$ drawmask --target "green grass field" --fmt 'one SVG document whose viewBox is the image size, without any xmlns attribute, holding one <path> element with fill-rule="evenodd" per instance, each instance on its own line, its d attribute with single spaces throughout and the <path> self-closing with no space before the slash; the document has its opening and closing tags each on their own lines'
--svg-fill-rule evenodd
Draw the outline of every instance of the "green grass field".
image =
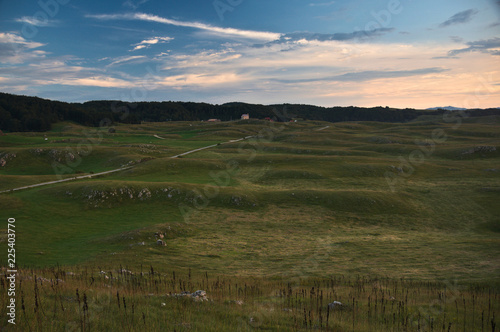
<svg viewBox="0 0 500 332">
<path fill-rule="evenodd" d="M 261 121 L 220 123 L 152 123 L 116 126 L 116 134 L 63 122 L 47 133 L 15 133 L 0 137 L 0 157 L 6 161 L 0 169 L 0 190 L 132 166 L 127 170 L 104 176 L 0 194 L 0 249 L 0 266 L 7 266 L 7 218 L 16 218 L 16 261 L 21 271 L 25 310 L 18 307 L 20 330 L 62 330 L 70 324 L 73 330 L 109 330 L 226 331 L 267 330 L 280 331 L 312 329 L 342 331 L 491 331 L 499 313 L 500 255 L 500 125 L 497 118 L 469 118 L 459 125 L 427 117 L 410 123 L 398 124 L 368 122 L 332 123 L 308 121 L 282 124 Z M 203 288 L 214 302 L 200 303 L 164 296 L 184 290 L 192 292 Z M 335 300 L 350 304 L 342 310 L 327 313 L 327 304 Z M 100 270 L 115 273 L 124 268 L 134 274 L 105 279 Z M 214 144 L 218 146 L 173 159 L 174 155 Z M 76 301 L 76 289 L 87 295 L 88 308 L 83 310 L 83 299 Z M 35 275 L 63 281 L 35 284 Z M 5 326 L 8 318 L 1 310 L 0 326 Z M 2 309 L 8 299 L 2 289 Z M 174 270 L 183 282 L 171 277 Z M 166 246 L 157 245 L 160 235 Z M 243 306 L 230 302 L 242 299 Z M 244 141 L 226 143 L 246 136 Z"/>
</svg>

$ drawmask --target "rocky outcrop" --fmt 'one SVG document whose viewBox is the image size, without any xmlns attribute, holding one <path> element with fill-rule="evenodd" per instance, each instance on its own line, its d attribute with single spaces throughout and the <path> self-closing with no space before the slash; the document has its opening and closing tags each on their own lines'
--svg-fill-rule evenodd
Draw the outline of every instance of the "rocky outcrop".
<svg viewBox="0 0 500 332">
<path fill-rule="evenodd" d="M 18 156 L 14 153 L 7 153 L 3 155 L 2 155 L 0 159 L 0 167 L 5 167 L 9 161 L 10 161 L 17 157 Z"/>
<path fill-rule="evenodd" d="M 205 202 L 208 198 L 200 194 L 199 190 L 188 190 L 169 187 L 162 188 L 140 187 L 125 186 L 123 187 L 99 189 L 88 186 L 77 192 L 70 190 L 66 190 L 60 193 L 80 200 L 90 207 L 95 208 L 112 207 L 133 201 L 138 202 L 156 200 L 171 201 L 177 203 L 183 203 L 189 206 L 195 206 Z M 214 198 L 212 198 L 235 207 L 254 207 L 258 205 L 254 200 L 246 195 L 232 195 L 222 194 Z"/>
<path fill-rule="evenodd" d="M 72 191 L 65 191 L 65 195 L 81 199 L 92 207 L 96 207 L 112 206 L 118 203 L 125 202 L 130 200 L 145 201 L 155 198 L 170 199 L 178 199 L 184 196 L 182 191 L 171 187 L 160 189 L 141 188 L 125 187 L 119 187 L 121 188 L 99 189 L 93 189 L 87 188 L 80 194 L 75 195 Z"/>
<path fill-rule="evenodd" d="M 36 148 L 30 150 L 30 153 L 38 157 L 41 156 L 47 156 L 53 161 L 61 163 L 62 162 L 72 162 L 76 160 L 80 155 L 82 153 L 78 152 L 74 152 L 74 153 L 67 149 L 48 149 Z"/>
</svg>

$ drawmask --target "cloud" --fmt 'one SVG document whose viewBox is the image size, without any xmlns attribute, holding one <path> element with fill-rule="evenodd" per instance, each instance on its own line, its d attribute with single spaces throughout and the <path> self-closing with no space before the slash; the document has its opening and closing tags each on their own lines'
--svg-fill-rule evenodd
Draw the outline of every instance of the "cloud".
<svg viewBox="0 0 500 332">
<path fill-rule="evenodd" d="M 134 86 L 133 83 L 128 81 L 111 77 L 106 76 L 97 76 L 71 79 L 57 80 L 54 81 L 53 84 L 59 84 L 77 86 L 88 86 L 108 88 L 130 88 Z"/>
<path fill-rule="evenodd" d="M 357 39 L 364 39 L 378 37 L 391 32 L 394 31 L 394 28 L 380 28 L 375 30 L 365 31 L 356 31 L 348 33 L 341 33 L 325 34 L 315 33 L 301 32 L 289 33 L 284 35 L 279 39 L 282 41 L 296 41 L 300 40 L 313 41 L 345 41 Z"/>
<path fill-rule="evenodd" d="M 127 62 L 129 62 L 141 59 L 142 60 L 148 58 L 145 56 L 124 56 L 116 58 L 111 62 L 111 63 L 106 66 L 108 67 L 113 66 Z"/>
<path fill-rule="evenodd" d="M 25 48 L 31 49 L 40 47 L 45 45 L 45 44 L 34 42 L 28 41 L 21 36 L 18 35 L 14 33 L 6 33 L 0 32 L 0 44 L 10 44 L 21 45 Z"/>
<path fill-rule="evenodd" d="M 47 53 L 41 50 L 34 50 L 41 47 L 46 45 L 41 43 L 25 40 L 23 37 L 13 33 L 4 33 L 0 32 L 0 63 L 8 63 L 13 64 L 22 63 L 35 58 L 44 57 Z"/>
<path fill-rule="evenodd" d="M 188 22 L 169 19 L 154 15 L 141 13 L 131 13 L 129 14 L 121 14 L 87 15 L 87 17 L 102 20 L 137 20 L 153 22 L 183 27 L 198 29 L 220 37 L 231 37 L 255 40 L 272 41 L 280 38 L 282 34 L 270 32 L 243 30 L 232 28 L 226 28 L 218 27 L 198 22 Z"/>
<path fill-rule="evenodd" d="M 167 37 L 155 37 L 148 39 L 144 40 L 139 43 L 131 45 L 135 47 L 130 51 L 134 51 L 142 49 L 148 48 L 152 45 L 160 43 L 165 43 L 170 41 L 174 39 L 175 38 Z"/>
<path fill-rule="evenodd" d="M 463 38 L 458 36 L 450 36 L 450 38 L 453 42 L 458 43 L 459 43 L 463 42 Z"/>
<path fill-rule="evenodd" d="M 340 75 L 333 77 L 333 80 L 338 81 L 364 81 L 380 79 L 393 78 L 397 78 L 415 76 L 419 76 L 433 74 L 441 73 L 447 71 L 447 69 L 435 67 L 431 68 L 426 68 L 410 70 L 403 70 L 381 71 L 367 71 L 348 73 Z"/>
<path fill-rule="evenodd" d="M 400 79 L 426 80 L 431 76 L 441 75 L 449 70 L 437 67 L 431 56 L 447 50 L 439 46 L 439 50 L 400 44 L 352 43 L 348 41 L 329 40 L 325 41 L 310 41 L 298 40 L 287 43 L 270 43 L 260 48 L 256 48 L 251 45 L 228 45 L 224 51 L 216 50 L 200 52 L 196 54 L 174 54 L 163 59 L 161 70 L 173 78 L 167 80 L 162 84 L 174 86 L 175 81 L 186 89 L 193 85 L 210 89 L 209 82 L 217 83 L 219 87 L 225 85 L 231 91 L 260 91 L 264 94 L 268 91 L 279 91 L 284 93 L 287 89 L 293 95 L 299 87 L 306 90 L 297 93 L 302 96 L 312 93 L 311 97 L 321 91 L 333 89 L 338 86 L 362 84 L 379 80 L 386 82 L 396 82 Z M 380 54 L 390 48 L 391 56 L 381 59 Z"/>
<path fill-rule="evenodd" d="M 302 46 L 312 42 L 312 43 L 319 42 L 350 41 L 357 40 L 367 40 L 382 36 L 395 30 L 394 28 L 380 28 L 375 30 L 365 31 L 356 31 L 348 33 L 339 33 L 327 34 L 304 32 L 298 32 L 283 34 L 279 39 L 263 44 L 254 44 L 253 47 L 258 48 L 262 48 L 274 44 L 285 44 L 291 46 Z M 288 51 L 292 48 L 288 49 L 283 49 L 280 51 Z"/>
<path fill-rule="evenodd" d="M 475 41 L 466 43 L 469 47 L 461 49 L 453 50 L 448 52 L 448 56 L 452 57 L 462 53 L 474 52 L 478 52 L 485 53 L 498 56 L 500 53 L 500 38 L 498 37 L 492 39 Z"/>
<path fill-rule="evenodd" d="M 54 20 L 50 21 L 48 19 L 44 20 L 41 20 L 33 16 L 31 17 L 27 16 L 23 16 L 23 17 L 15 19 L 16 22 L 20 23 L 27 24 L 39 27 L 50 27 L 55 26 L 58 22 Z"/>
<path fill-rule="evenodd" d="M 58 85 L 83 86 L 109 88 L 133 88 L 136 80 L 137 79 L 128 77 L 120 77 L 119 73 L 109 73 L 105 70 L 97 68 L 90 68 L 77 65 L 69 65 L 76 58 L 69 56 L 63 56 L 52 58 L 39 58 L 26 64 L 7 67 L 3 69 L 1 73 L 2 77 L 0 88 L 2 90 L 17 91 L 25 87 L 34 87 L 38 88 L 43 86 Z"/>
<path fill-rule="evenodd" d="M 441 73 L 447 71 L 447 69 L 435 67 L 431 68 L 426 68 L 410 70 L 390 70 L 384 71 L 380 70 L 374 71 L 367 71 L 351 72 L 339 75 L 317 78 L 298 80 L 278 80 L 283 83 L 305 83 L 326 81 L 335 82 L 362 82 L 380 79 L 403 78 L 401 77 L 420 76 Z"/>
<path fill-rule="evenodd" d="M 472 18 L 472 17 L 478 13 L 478 11 L 474 9 L 470 9 L 458 13 L 454 15 L 444 22 L 439 25 L 440 28 L 444 28 L 452 25 L 461 24 L 469 22 Z"/>
</svg>

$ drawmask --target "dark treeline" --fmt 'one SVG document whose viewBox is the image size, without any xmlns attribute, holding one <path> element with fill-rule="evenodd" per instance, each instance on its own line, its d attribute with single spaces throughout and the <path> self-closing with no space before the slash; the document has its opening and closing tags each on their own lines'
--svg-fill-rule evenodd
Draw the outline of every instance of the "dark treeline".
<svg viewBox="0 0 500 332">
<path fill-rule="evenodd" d="M 183 102 L 147 102 L 131 103 L 119 101 L 92 101 L 84 103 L 70 103 L 47 100 L 35 97 L 22 96 L 0 93 L 0 129 L 7 132 L 26 131 L 46 131 L 51 129 L 51 124 L 63 121 L 72 121 L 87 126 L 99 126 L 104 119 L 113 123 L 127 123 L 134 124 L 144 122 L 187 121 L 200 121 L 214 118 L 224 121 L 240 119 L 242 114 L 249 113 L 251 117 L 259 119 L 270 118 L 280 121 L 287 121 L 296 118 L 334 122 L 353 121 L 407 122 L 414 119 L 421 115 L 442 115 L 446 110 L 438 110 L 432 111 L 409 109 L 396 109 L 385 107 L 364 108 L 358 107 L 336 107 L 328 108 L 310 105 L 285 104 L 273 105 L 264 105 L 240 103 L 229 103 L 221 105 L 214 105 L 205 103 Z M 500 109 L 488 109 L 484 110 L 471 110 L 465 111 L 471 116 L 500 115 Z"/>
</svg>

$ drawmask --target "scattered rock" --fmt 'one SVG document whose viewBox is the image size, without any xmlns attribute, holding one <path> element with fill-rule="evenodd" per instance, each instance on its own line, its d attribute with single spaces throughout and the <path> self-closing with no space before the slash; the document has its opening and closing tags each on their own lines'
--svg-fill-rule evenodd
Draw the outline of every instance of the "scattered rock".
<svg viewBox="0 0 500 332">
<path fill-rule="evenodd" d="M 56 282 L 57 283 L 63 283 L 64 281 L 60 279 L 48 279 L 43 277 L 39 277 L 36 279 L 42 283 L 43 285 L 43 282 L 52 283 Z"/>
<path fill-rule="evenodd" d="M 38 156 L 42 154 L 44 151 L 43 149 L 37 148 L 32 150 L 31 149 L 31 153 L 32 153 Z"/>
<path fill-rule="evenodd" d="M 398 173 L 402 173 L 404 172 L 403 168 L 399 167 L 396 167 L 392 165 L 389 167 L 393 170 L 397 171 Z"/>
<path fill-rule="evenodd" d="M 190 295 L 197 301 L 208 301 L 207 295 L 205 291 L 201 290 L 199 290 Z"/>
<path fill-rule="evenodd" d="M 479 153 L 489 153 L 497 151 L 495 146 L 477 146 L 473 148 L 465 151 L 461 154 L 464 155 Z"/>
<path fill-rule="evenodd" d="M 178 294 L 170 294 L 166 296 L 171 297 L 179 298 L 184 297 L 192 298 L 194 301 L 199 302 L 209 301 L 209 300 L 205 291 L 203 290 L 197 290 L 196 292 L 192 293 L 186 291 Z"/>
<path fill-rule="evenodd" d="M 76 155 L 70 152 L 62 150 L 53 149 L 48 152 L 49 157 L 51 157 L 54 161 L 59 162 L 67 162 L 67 163 L 75 161 L 76 157 Z M 41 150 L 43 149 L 35 149 L 37 150 L 32 150 L 32 152 L 38 155 L 45 151 Z"/>
<path fill-rule="evenodd" d="M 241 198 L 241 197 L 236 196 L 232 196 L 231 198 L 231 202 L 236 205 L 240 205 L 242 199 Z"/>
<path fill-rule="evenodd" d="M 144 199 L 151 198 L 152 195 L 151 192 L 148 188 L 145 188 L 141 190 L 137 197 L 142 200 Z"/>
<path fill-rule="evenodd" d="M 129 270 L 123 269 L 116 271 L 121 274 L 132 275 L 134 274 Z"/>
</svg>

